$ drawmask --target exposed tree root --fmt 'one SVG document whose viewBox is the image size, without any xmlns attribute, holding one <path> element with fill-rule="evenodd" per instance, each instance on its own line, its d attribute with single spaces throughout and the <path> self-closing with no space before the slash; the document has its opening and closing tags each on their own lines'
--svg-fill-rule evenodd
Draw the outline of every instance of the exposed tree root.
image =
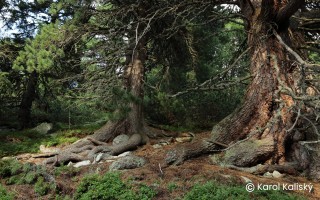
<svg viewBox="0 0 320 200">
<path fill-rule="evenodd" d="M 127 142 L 111 147 L 111 155 L 118 155 L 126 151 L 135 149 L 140 145 L 142 145 L 143 139 L 141 135 L 139 134 L 133 134 L 129 139 Z"/>
<path fill-rule="evenodd" d="M 277 171 L 281 173 L 284 173 L 292 175 L 297 175 L 298 173 L 299 172 L 295 169 L 299 166 L 295 163 L 288 163 L 285 165 L 270 165 L 266 164 L 266 165 L 259 164 L 255 166 L 251 167 L 240 167 L 233 165 L 225 165 L 223 166 L 232 169 L 234 169 L 239 171 L 243 171 L 249 173 L 257 175 L 262 175 L 267 172 L 270 172 Z"/>
<path fill-rule="evenodd" d="M 57 155 L 54 157 L 49 158 L 43 163 L 47 164 L 51 164 L 55 166 L 57 166 L 61 164 L 65 164 L 70 161 L 71 162 L 78 162 L 83 160 L 85 159 L 81 156 L 73 153 L 68 152 L 69 153 L 67 154 L 64 154 L 67 153 L 67 152 L 63 152 L 65 153 Z"/>
<path fill-rule="evenodd" d="M 116 136 L 115 131 L 119 134 L 124 132 L 119 132 L 122 128 L 118 126 L 124 125 L 123 121 L 115 123 L 112 125 L 109 123 L 100 129 L 94 134 L 83 139 L 81 139 L 65 148 L 59 152 L 52 154 L 46 154 L 42 157 L 50 157 L 44 161 L 44 164 L 51 164 L 55 166 L 63 164 L 67 164 L 69 162 L 78 162 L 86 160 L 94 161 L 98 153 L 105 153 L 114 156 L 118 155 L 126 151 L 133 150 L 137 148 L 137 147 L 146 143 L 146 141 L 142 134 L 132 134 L 128 141 L 122 143 L 117 145 L 112 145 L 105 142 L 109 140 L 104 141 L 104 139 L 110 139 Z M 114 129 L 113 133 L 110 129 Z M 102 130 L 107 131 L 103 133 Z M 109 129 L 105 128 L 108 127 Z"/>
<path fill-rule="evenodd" d="M 179 145 L 174 149 L 168 152 L 165 159 L 166 164 L 180 165 L 181 164 L 187 159 L 199 156 L 204 154 L 211 153 L 217 151 L 219 151 L 219 145 L 207 139 L 203 140 L 194 140 L 193 142 Z"/>
<path fill-rule="evenodd" d="M 109 121 L 102 127 L 96 131 L 95 132 L 90 138 L 94 139 L 96 141 L 106 142 L 111 140 L 118 135 L 122 134 L 126 132 L 126 120 L 120 120 L 116 122 L 110 121 Z"/>
</svg>

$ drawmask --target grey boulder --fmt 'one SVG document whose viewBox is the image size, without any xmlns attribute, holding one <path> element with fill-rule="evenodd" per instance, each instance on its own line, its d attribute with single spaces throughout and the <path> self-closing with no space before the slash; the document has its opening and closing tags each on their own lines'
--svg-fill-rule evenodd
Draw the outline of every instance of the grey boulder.
<svg viewBox="0 0 320 200">
<path fill-rule="evenodd" d="M 130 156 L 127 156 L 120 158 L 112 163 L 109 167 L 109 171 L 113 171 L 127 169 L 132 169 L 141 167 L 146 164 L 147 161 L 144 158 L 133 155 L 128 155 Z"/>
</svg>

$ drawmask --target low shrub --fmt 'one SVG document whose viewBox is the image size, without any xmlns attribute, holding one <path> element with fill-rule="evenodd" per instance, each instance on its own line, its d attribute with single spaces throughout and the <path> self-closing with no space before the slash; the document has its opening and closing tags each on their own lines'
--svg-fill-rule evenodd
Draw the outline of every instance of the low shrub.
<svg viewBox="0 0 320 200">
<path fill-rule="evenodd" d="M 170 183 L 169 183 L 167 187 L 169 191 L 170 192 L 172 192 L 179 187 L 178 186 L 176 183 L 172 182 Z"/>
<path fill-rule="evenodd" d="M 11 193 L 7 192 L 7 191 L 0 183 L 0 200 L 12 200 L 14 199 L 14 195 Z"/>
<path fill-rule="evenodd" d="M 235 199 L 240 200 L 254 199 L 259 200 L 271 200 L 275 199 L 288 200 L 301 200 L 305 198 L 284 192 L 285 191 L 272 191 L 274 190 L 266 191 L 255 191 L 250 193 L 246 191 L 244 186 L 232 186 L 220 184 L 212 181 L 204 184 L 197 184 L 185 195 L 184 200 L 213 200 L 211 199 L 218 200 L 231 200 Z"/>
<path fill-rule="evenodd" d="M 52 189 L 49 183 L 45 182 L 43 177 L 39 176 L 41 177 L 38 177 L 37 181 L 34 186 L 35 193 L 36 193 L 41 196 L 47 195 L 46 194 L 50 191 L 48 190 Z"/>
<path fill-rule="evenodd" d="M 4 178 L 12 176 L 17 174 L 21 172 L 23 165 L 21 163 L 14 159 L 10 159 L 6 160 L 0 160 L 0 178 Z"/>
<path fill-rule="evenodd" d="M 24 178 L 20 175 L 15 175 L 13 176 L 12 176 L 6 180 L 5 184 L 6 182 L 6 186 L 7 185 L 22 184 L 23 183 L 23 179 L 21 178 Z"/>
<path fill-rule="evenodd" d="M 74 177 L 79 174 L 80 170 L 80 168 L 76 168 L 71 166 L 64 165 L 57 167 L 54 171 L 54 175 L 57 176 L 64 175 L 71 178 Z"/>
<path fill-rule="evenodd" d="M 151 199 L 157 194 L 151 188 L 145 185 L 140 185 L 139 191 L 135 191 L 133 187 L 123 182 L 120 177 L 120 174 L 116 173 L 107 173 L 103 176 L 95 175 L 91 175 L 84 177 L 77 189 L 75 196 L 75 199 L 82 200 L 146 200 Z"/>
</svg>

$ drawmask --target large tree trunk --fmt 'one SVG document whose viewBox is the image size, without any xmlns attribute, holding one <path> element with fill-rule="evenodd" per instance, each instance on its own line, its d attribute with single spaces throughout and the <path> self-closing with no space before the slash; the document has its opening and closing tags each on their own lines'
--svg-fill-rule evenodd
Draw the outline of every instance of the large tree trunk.
<svg viewBox="0 0 320 200">
<path fill-rule="evenodd" d="M 280 35 L 287 45 L 294 47 L 293 43 L 301 42 L 303 37 L 289 26 L 289 17 L 296 12 L 303 2 L 293 0 L 288 3 L 272 0 L 262 0 L 260 1 L 240 1 L 241 10 L 248 20 L 246 28 L 248 33 L 248 45 L 250 48 L 251 59 L 250 72 L 252 76 L 252 80 L 248 88 L 245 96 L 243 105 L 232 114 L 216 125 L 212 131 L 212 137 L 209 139 L 197 141 L 191 144 L 185 145 L 168 152 L 166 159 L 167 164 L 179 164 L 188 158 L 216 151 L 225 151 L 223 162 L 238 167 L 249 167 L 260 164 L 294 166 L 298 170 L 302 170 L 309 167 L 309 159 L 304 146 L 299 143 L 306 138 L 303 134 L 291 127 L 300 125 L 295 121 L 298 110 L 296 102 L 291 94 L 297 94 L 297 81 L 296 74 L 297 68 L 293 61 L 292 56 L 288 54 L 285 48 L 275 36 Z"/>
<path fill-rule="evenodd" d="M 36 96 L 36 91 L 37 83 L 38 79 L 36 71 L 33 71 L 29 76 L 25 91 L 24 92 L 22 96 L 21 102 L 20 104 L 18 116 L 20 127 L 19 126 L 20 129 L 27 128 L 30 126 L 32 104 Z"/>
</svg>

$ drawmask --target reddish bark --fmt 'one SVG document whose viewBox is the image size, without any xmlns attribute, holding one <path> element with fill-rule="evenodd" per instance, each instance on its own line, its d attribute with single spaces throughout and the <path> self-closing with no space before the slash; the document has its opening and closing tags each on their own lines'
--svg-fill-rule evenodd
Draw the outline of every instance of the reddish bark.
<svg viewBox="0 0 320 200">
<path fill-rule="evenodd" d="M 294 158 L 290 157 L 291 145 L 287 142 L 291 137 L 291 133 L 287 131 L 293 126 L 295 114 L 292 109 L 296 102 L 283 90 L 296 91 L 296 85 L 294 75 L 296 69 L 289 55 L 285 49 L 279 42 L 273 33 L 273 30 L 282 37 L 288 45 L 292 46 L 292 41 L 296 41 L 299 34 L 290 28 L 289 23 L 289 18 L 303 3 L 303 1 L 289 1 L 261 0 L 254 1 L 240 1 L 240 6 L 243 13 L 247 19 L 248 45 L 250 48 L 250 72 L 252 76 L 252 80 L 248 88 L 245 96 L 243 105 L 232 114 L 216 125 L 213 129 L 211 138 L 204 141 L 198 141 L 187 146 L 186 145 L 169 152 L 166 159 L 166 163 L 173 163 L 178 164 L 191 157 L 223 149 L 225 145 L 230 146 L 226 150 L 226 161 L 238 166 L 245 167 L 256 165 L 260 163 L 275 164 L 283 164 L 288 161 L 302 162 Z"/>
</svg>

